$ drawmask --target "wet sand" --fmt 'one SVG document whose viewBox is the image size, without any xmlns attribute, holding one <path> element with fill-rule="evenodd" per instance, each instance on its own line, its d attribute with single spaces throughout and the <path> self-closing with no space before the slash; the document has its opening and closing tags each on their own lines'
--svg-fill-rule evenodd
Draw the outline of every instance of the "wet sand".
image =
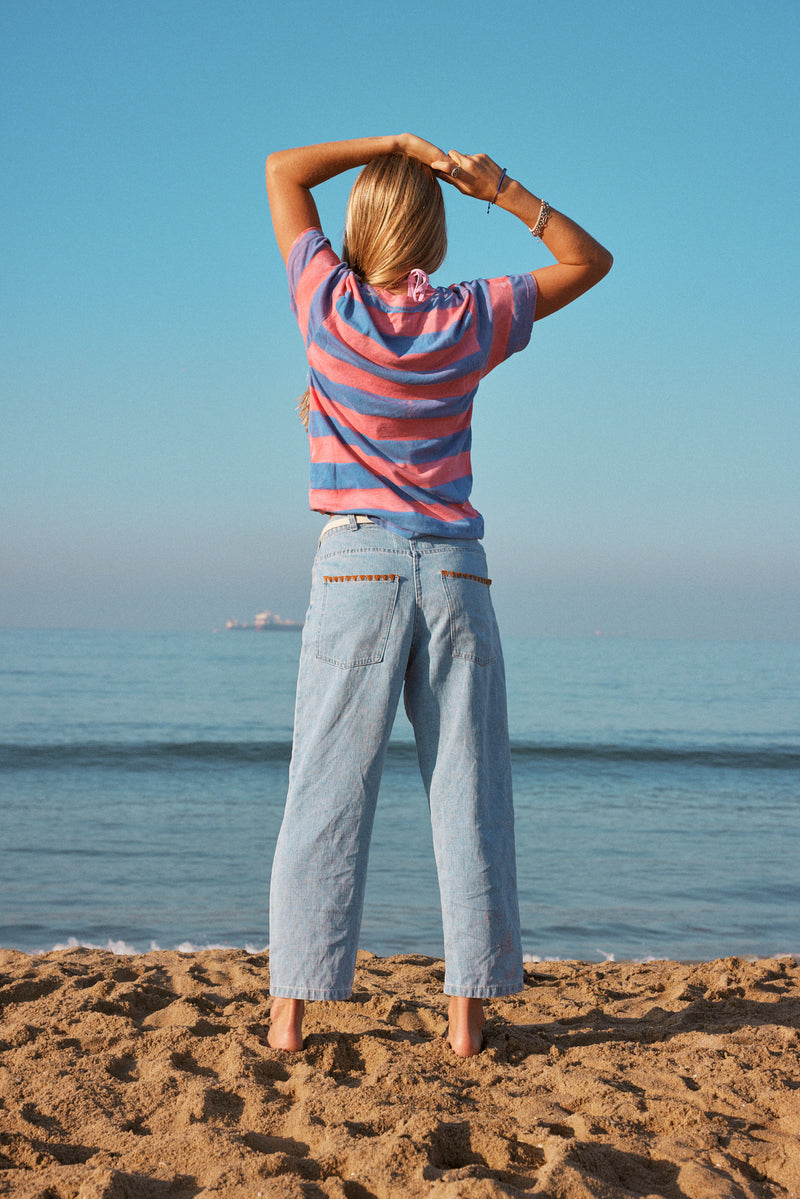
<svg viewBox="0 0 800 1199">
<path fill-rule="evenodd" d="M 412 954 L 383 959 L 360 953 L 353 1001 L 309 1005 L 305 1053 L 289 1056 L 267 1047 L 269 956 L 222 949 L 189 954 L 163 951 L 127 957 L 81 947 L 36 957 L 0 949 L 0 1194 L 27 1199 L 187 1199 L 197 1196 L 357 1199 L 490 1199 L 527 1195 L 569 1199 L 651 1196 L 672 1199 L 761 1199 L 781 1195 L 800 1196 L 800 969 L 794 959 L 702 963 L 545 963 L 527 967 L 524 994 L 487 1003 L 486 1049 L 472 1060 L 457 1059 L 447 1045 L 442 962 Z"/>
</svg>

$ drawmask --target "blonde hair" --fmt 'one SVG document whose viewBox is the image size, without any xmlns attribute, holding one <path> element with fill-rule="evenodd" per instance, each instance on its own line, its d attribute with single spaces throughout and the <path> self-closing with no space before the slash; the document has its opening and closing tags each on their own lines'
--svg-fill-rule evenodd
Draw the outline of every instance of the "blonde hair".
<svg viewBox="0 0 800 1199">
<path fill-rule="evenodd" d="M 372 286 L 388 289 L 398 289 L 415 267 L 431 274 L 443 263 L 447 249 L 446 220 L 441 186 L 430 168 L 418 160 L 397 154 L 374 157 L 361 171 L 352 188 L 347 205 L 342 258 L 362 281 Z M 299 416 L 307 428 L 308 422 L 309 389 L 298 401 Z"/>
<path fill-rule="evenodd" d="M 372 286 L 391 289 L 401 285 L 413 269 L 418 268 L 430 274 L 444 262 L 447 248 L 446 222 L 441 187 L 430 168 L 416 159 L 393 154 L 377 157 L 365 166 L 354 183 L 347 206 L 342 257 L 362 280 Z"/>
</svg>

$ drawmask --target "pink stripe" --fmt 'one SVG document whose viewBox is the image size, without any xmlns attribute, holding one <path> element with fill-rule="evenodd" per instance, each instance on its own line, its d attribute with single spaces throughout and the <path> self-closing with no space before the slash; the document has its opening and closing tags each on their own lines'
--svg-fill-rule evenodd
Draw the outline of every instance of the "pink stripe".
<svg viewBox="0 0 800 1199">
<path fill-rule="evenodd" d="M 486 373 L 495 368 L 505 357 L 512 326 L 513 306 L 513 290 L 509 279 L 502 278 L 488 281 L 493 310 L 494 320 L 493 340 Z"/>
<path fill-rule="evenodd" d="M 336 385 L 356 389 L 373 396 L 378 388 L 385 398 L 402 401 L 408 407 L 417 399 L 438 399 L 454 401 L 477 388 L 481 378 L 480 370 L 436 384 L 421 383 L 412 385 L 376 376 L 373 372 L 342 361 L 313 344 L 309 349 L 309 361 L 313 369 L 322 375 L 335 380 Z"/>
<path fill-rule="evenodd" d="M 298 281 L 295 294 L 295 301 L 298 313 L 298 320 L 304 341 L 306 340 L 309 309 L 315 293 L 321 284 L 332 272 L 339 265 L 339 261 L 334 252 L 326 247 L 317 253 L 303 270 Z"/>
<path fill-rule="evenodd" d="M 310 489 L 309 494 L 311 510 L 329 513 L 350 509 L 367 513 L 386 511 L 396 513 L 420 514 L 450 523 L 473 518 L 479 515 L 469 502 L 451 506 L 420 502 L 411 507 L 407 501 L 388 490 L 372 489 L 343 491 L 319 490 Z"/>
<path fill-rule="evenodd" d="M 470 428 L 472 414 L 472 404 L 463 412 L 441 417 L 405 418 L 378 415 L 372 416 L 363 415 L 326 397 L 321 397 L 314 391 L 312 397 L 315 409 L 334 420 L 343 428 L 349 429 L 372 441 L 423 441 L 447 437 Z M 312 437 L 312 442 L 319 439 Z"/>
<path fill-rule="evenodd" d="M 315 463 L 342 463 L 359 465 L 391 483 L 402 487 L 409 486 L 434 489 L 441 485 L 471 474 L 471 459 L 468 451 L 432 462 L 419 464 L 408 462 L 392 462 L 378 456 L 365 454 L 356 447 L 344 445 L 335 437 L 319 437 L 311 440 L 311 461 Z"/>
</svg>

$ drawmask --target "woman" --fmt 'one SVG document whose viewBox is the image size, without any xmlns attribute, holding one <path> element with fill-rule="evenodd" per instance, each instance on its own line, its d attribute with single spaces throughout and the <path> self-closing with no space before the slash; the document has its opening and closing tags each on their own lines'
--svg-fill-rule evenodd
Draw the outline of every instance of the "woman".
<svg viewBox="0 0 800 1199">
<path fill-rule="evenodd" d="M 267 160 L 268 195 L 277 242 L 288 269 L 292 305 L 305 341 L 311 381 L 305 399 L 311 454 L 310 507 L 330 517 L 318 545 L 301 655 L 289 791 L 273 867 L 270 904 L 271 1044 L 275 1049 L 300 1050 L 305 1001 L 347 998 L 352 988 L 372 821 L 388 740 L 401 691 L 415 735 L 420 769 L 428 794 L 443 913 L 450 1046 L 460 1057 L 482 1048 L 483 998 L 517 993 L 523 986 L 504 672 L 481 539 L 484 521 L 470 503 L 470 423 L 474 393 L 483 374 L 528 343 L 533 324 L 581 295 L 608 273 L 612 256 L 580 227 L 523 187 L 487 156 L 446 153 L 418 136 L 406 134 L 323 144 L 273 153 Z M 444 210 L 438 176 L 463 194 L 509 211 L 545 242 L 557 263 L 531 273 L 433 289 L 427 276 L 443 262 L 447 245 Z M 364 166 L 349 199 L 342 260 L 322 235 L 312 188 L 356 166 Z"/>
</svg>

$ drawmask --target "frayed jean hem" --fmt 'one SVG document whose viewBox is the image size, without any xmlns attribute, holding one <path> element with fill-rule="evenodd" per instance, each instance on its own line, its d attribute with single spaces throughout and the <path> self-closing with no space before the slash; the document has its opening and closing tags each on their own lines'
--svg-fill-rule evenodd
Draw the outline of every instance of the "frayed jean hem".
<svg viewBox="0 0 800 1199">
<path fill-rule="evenodd" d="M 455 997 L 488 999 L 495 998 L 500 998 L 510 995 L 519 993 L 524 990 L 524 982 L 521 978 L 518 983 L 482 987 L 450 985 L 446 980 L 443 987 L 444 995 Z"/>
<path fill-rule="evenodd" d="M 350 999 L 353 989 L 319 989 L 283 987 L 274 988 L 270 986 L 270 995 L 274 998 L 284 998 L 307 1001 L 338 1001 Z"/>
</svg>

